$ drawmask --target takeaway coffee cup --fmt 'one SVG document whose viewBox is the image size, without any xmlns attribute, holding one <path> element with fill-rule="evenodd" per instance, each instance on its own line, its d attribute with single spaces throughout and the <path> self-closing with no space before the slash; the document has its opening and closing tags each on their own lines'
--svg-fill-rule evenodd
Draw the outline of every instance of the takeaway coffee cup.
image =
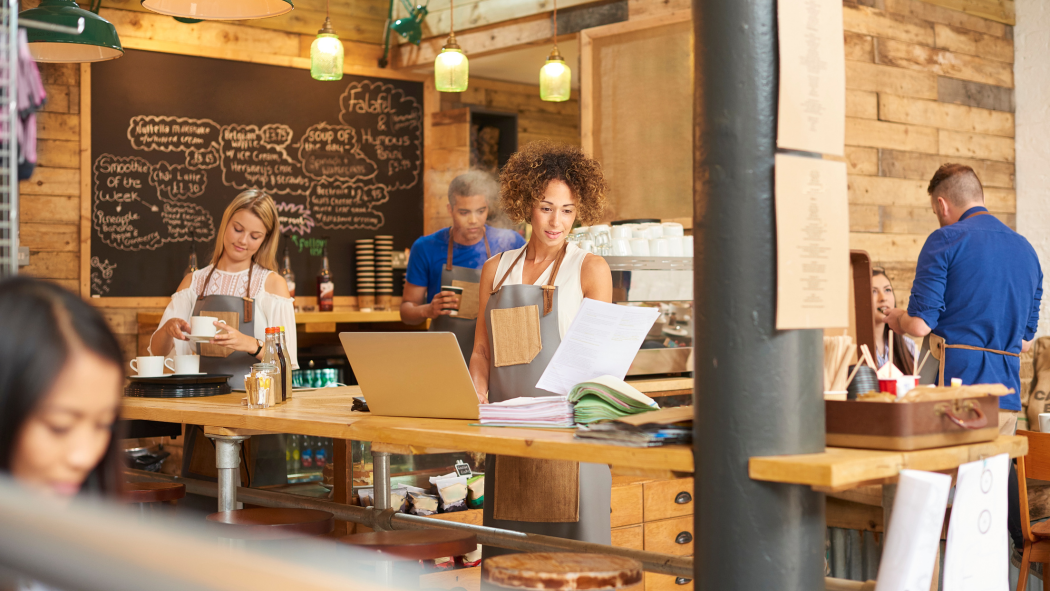
<svg viewBox="0 0 1050 591">
<path fill-rule="evenodd" d="M 200 357 L 196 355 L 178 355 L 171 359 L 164 359 L 164 366 L 171 370 L 176 374 L 182 375 L 189 374 L 195 374 L 199 373 L 199 365 Z"/>
<path fill-rule="evenodd" d="M 141 356 L 131 360 L 130 365 L 131 369 L 137 372 L 138 377 L 155 377 L 163 375 L 164 361 L 164 357 L 158 356 Z"/>
<path fill-rule="evenodd" d="M 198 337 L 214 337 L 217 333 L 217 328 L 214 324 L 219 318 L 207 316 L 195 316 L 191 318 L 191 336 Z"/>
<path fill-rule="evenodd" d="M 1039 427 L 1039 431 L 1043 433 L 1050 433 L 1050 413 L 1041 413 L 1038 415 Z"/>
<path fill-rule="evenodd" d="M 447 286 L 443 285 L 440 289 L 444 292 L 451 292 L 455 294 L 458 298 L 462 298 L 463 288 L 454 286 Z M 450 306 L 443 308 L 451 311 L 449 315 L 452 316 L 458 316 L 458 308 L 459 304 L 457 303 L 454 307 Z"/>
</svg>

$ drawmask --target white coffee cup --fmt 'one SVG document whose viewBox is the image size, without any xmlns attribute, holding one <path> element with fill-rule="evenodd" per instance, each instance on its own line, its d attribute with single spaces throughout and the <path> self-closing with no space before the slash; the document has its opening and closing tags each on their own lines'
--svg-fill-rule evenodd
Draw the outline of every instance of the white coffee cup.
<svg viewBox="0 0 1050 591">
<path fill-rule="evenodd" d="M 693 236 L 686 236 L 682 238 L 682 244 L 683 252 L 684 256 L 689 257 L 694 257 L 694 251 Z"/>
<path fill-rule="evenodd" d="M 664 256 L 662 257 L 670 256 L 670 250 L 667 238 L 653 238 L 649 240 L 649 250 L 651 256 Z"/>
<path fill-rule="evenodd" d="M 684 256 L 682 237 L 674 236 L 666 239 L 668 243 L 670 256 L 675 257 L 680 257 Z"/>
<path fill-rule="evenodd" d="M 613 226 L 611 229 L 611 238 L 615 240 L 618 239 L 625 239 L 629 240 L 632 236 L 631 228 L 623 225 Z"/>
<path fill-rule="evenodd" d="M 640 238 L 635 238 L 630 241 L 631 249 L 632 256 L 650 256 L 650 244 L 648 239 Z"/>
<path fill-rule="evenodd" d="M 614 256 L 630 256 L 632 253 L 630 242 L 630 240 L 622 238 L 614 239 L 612 246 Z"/>
<path fill-rule="evenodd" d="M 587 239 L 580 241 L 578 245 L 580 249 L 586 251 L 584 252 L 593 253 L 594 251 L 594 241 Z"/>
<path fill-rule="evenodd" d="M 195 316 L 191 318 L 191 336 L 198 337 L 214 337 L 217 333 L 217 328 L 214 324 L 219 318 L 207 316 Z"/>
<path fill-rule="evenodd" d="M 141 356 L 131 360 L 130 365 L 131 369 L 137 372 L 138 377 L 155 377 L 163 375 L 164 363 L 164 357 L 160 356 Z"/>
<path fill-rule="evenodd" d="M 1050 413 L 1040 413 L 1038 416 L 1039 427 L 1039 431 L 1043 433 L 1050 433 Z"/>
<path fill-rule="evenodd" d="M 164 359 L 164 366 L 171 370 L 176 374 L 182 375 L 191 374 L 196 374 L 200 372 L 199 367 L 200 357 L 196 355 L 176 355 L 173 359 Z M 169 360 L 174 363 L 169 365 Z"/>
<path fill-rule="evenodd" d="M 646 228 L 650 238 L 660 238 L 664 236 L 663 227 L 659 224 L 651 224 Z"/>
</svg>

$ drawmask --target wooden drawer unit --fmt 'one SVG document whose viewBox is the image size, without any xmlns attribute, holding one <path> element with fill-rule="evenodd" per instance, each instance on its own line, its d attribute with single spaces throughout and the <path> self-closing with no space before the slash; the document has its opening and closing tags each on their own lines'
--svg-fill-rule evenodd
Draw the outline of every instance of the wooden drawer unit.
<svg viewBox="0 0 1050 591">
<path fill-rule="evenodd" d="M 643 493 L 644 521 L 649 522 L 688 515 L 692 515 L 694 511 L 693 494 L 694 482 L 693 478 L 683 478 L 679 479 L 650 481 L 643 484 Z"/>
<path fill-rule="evenodd" d="M 633 526 L 613 528 L 611 532 L 611 546 L 639 550 L 644 550 L 643 535 L 644 533 L 642 524 Z"/>
<path fill-rule="evenodd" d="M 690 579 L 668 575 L 647 572 L 644 576 L 645 591 L 693 591 L 693 581 Z"/>
<path fill-rule="evenodd" d="M 611 510 L 610 523 L 613 528 L 643 523 L 643 484 L 639 483 L 634 484 L 618 485 L 614 484 L 611 490 Z"/>
<path fill-rule="evenodd" d="M 693 554 L 693 516 L 685 516 L 676 518 L 644 523 L 644 550 L 648 551 L 683 556 Z"/>
</svg>

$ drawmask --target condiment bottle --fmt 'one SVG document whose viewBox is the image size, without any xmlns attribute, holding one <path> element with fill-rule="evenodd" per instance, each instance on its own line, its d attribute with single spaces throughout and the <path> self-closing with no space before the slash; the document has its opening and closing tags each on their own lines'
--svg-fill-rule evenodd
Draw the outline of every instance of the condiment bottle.
<svg viewBox="0 0 1050 591">
<path fill-rule="evenodd" d="M 294 370 L 286 338 L 285 326 L 281 326 L 279 336 L 279 346 L 282 356 L 283 363 L 282 370 L 286 368 L 286 372 L 283 383 L 285 400 L 292 398 L 293 388 L 293 374 Z"/>
<path fill-rule="evenodd" d="M 322 267 L 317 279 L 318 293 L 318 311 L 333 311 L 334 305 L 334 285 L 329 267 L 329 263 L 327 251 L 327 245 L 324 245 L 322 253 Z"/>
<path fill-rule="evenodd" d="M 275 377 L 274 392 L 275 402 L 279 404 L 284 401 L 284 384 L 283 359 L 278 347 L 279 331 L 279 327 L 269 327 L 265 329 L 265 341 L 262 362 L 266 364 L 272 364 L 278 373 Z"/>
<path fill-rule="evenodd" d="M 281 275 L 286 281 L 290 296 L 293 300 L 293 307 L 295 307 L 294 301 L 296 289 L 295 276 L 291 268 L 290 255 L 288 246 L 286 242 L 284 249 L 282 266 L 281 271 Z"/>
</svg>

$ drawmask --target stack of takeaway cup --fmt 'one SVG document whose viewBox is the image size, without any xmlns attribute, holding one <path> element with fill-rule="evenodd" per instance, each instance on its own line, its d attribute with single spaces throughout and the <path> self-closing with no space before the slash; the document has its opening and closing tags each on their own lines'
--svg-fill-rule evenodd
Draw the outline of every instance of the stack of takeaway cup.
<svg viewBox="0 0 1050 591">
<path fill-rule="evenodd" d="M 375 236 L 376 294 L 376 304 L 378 309 L 391 310 L 394 291 L 393 286 L 393 269 L 392 262 L 393 236 L 387 235 Z"/>
<path fill-rule="evenodd" d="M 359 310 L 365 312 L 371 311 L 375 307 L 376 285 L 376 256 L 374 242 L 371 238 L 355 240 L 357 272 L 356 278 L 358 305 Z"/>
</svg>

